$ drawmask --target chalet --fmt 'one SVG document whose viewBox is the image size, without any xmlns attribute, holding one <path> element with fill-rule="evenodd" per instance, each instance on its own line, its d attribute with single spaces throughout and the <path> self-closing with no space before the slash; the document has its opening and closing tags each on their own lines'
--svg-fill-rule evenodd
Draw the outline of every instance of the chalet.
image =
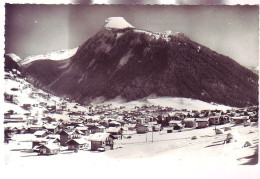
<svg viewBox="0 0 260 179">
<path fill-rule="evenodd" d="M 66 146 L 68 141 L 70 138 L 70 133 L 64 130 L 63 130 L 59 133 L 60 135 L 60 143 L 62 146 Z"/>
<path fill-rule="evenodd" d="M 25 120 L 23 115 L 15 114 L 8 114 L 10 115 L 5 115 L 4 122 L 5 123 L 19 123 L 17 122 L 22 123 L 26 122 L 26 120 Z"/>
<path fill-rule="evenodd" d="M 150 122 L 150 118 L 145 118 L 144 121 L 146 123 Z"/>
<path fill-rule="evenodd" d="M 4 114 L 4 119 L 9 119 L 12 114 L 14 114 L 14 111 L 12 110 L 10 110 L 5 113 Z"/>
<path fill-rule="evenodd" d="M 60 132 L 59 131 L 60 138 L 60 142 L 62 146 L 66 146 L 68 141 L 71 139 L 76 139 L 82 137 L 84 133 L 78 130 L 74 129 L 73 129 L 69 131 L 63 130 Z"/>
<path fill-rule="evenodd" d="M 258 122 L 258 117 L 256 116 L 250 116 L 250 122 Z"/>
<path fill-rule="evenodd" d="M 64 112 L 66 110 L 67 106 L 66 102 L 62 102 L 60 105 L 61 108 Z"/>
<path fill-rule="evenodd" d="M 39 130 L 41 131 L 37 131 L 33 134 L 38 138 L 42 138 L 48 135 L 48 132 L 45 130 Z"/>
<path fill-rule="evenodd" d="M 25 134 L 26 132 L 26 128 L 21 126 L 16 126 L 18 127 L 15 127 L 11 129 L 14 133 L 19 134 Z"/>
<path fill-rule="evenodd" d="M 161 124 L 157 124 L 152 126 L 152 131 L 161 131 L 162 129 L 162 128 Z"/>
<path fill-rule="evenodd" d="M 41 155 L 51 155 L 58 154 L 59 150 L 60 150 L 59 147 L 59 146 L 49 143 L 51 144 L 45 144 L 41 145 L 35 149 L 39 150 L 38 151 L 38 154 Z"/>
<path fill-rule="evenodd" d="M 142 125 L 145 123 L 145 119 L 141 118 L 137 118 L 139 119 L 136 119 L 136 123 Z"/>
<path fill-rule="evenodd" d="M 137 125 L 136 128 L 136 130 L 138 134 L 147 133 L 149 131 L 148 126 L 149 125 Z"/>
<path fill-rule="evenodd" d="M 50 143 L 53 143 L 60 146 L 60 136 L 57 134 L 50 134 L 46 136 L 45 139 L 49 140 L 46 142 Z"/>
<path fill-rule="evenodd" d="M 148 122 L 148 124 L 149 126 L 153 126 L 158 124 L 157 121 L 150 121 L 152 122 Z"/>
<path fill-rule="evenodd" d="M 58 126 L 52 125 L 44 125 L 44 127 L 47 131 L 48 129 L 48 132 L 53 134 L 57 133 L 59 129 Z"/>
<path fill-rule="evenodd" d="M 77 130 L 83 133 L 83 135 L 89 135 L 90 133 L 90 129 L 89 131 L 88 127 L 82 126 L 78 126 L 80 127 L 76 127 L 76 131 Z"/>
<path fill-rule="evenodd" d="M 49 112 L 55 112 L 56 110 L 56 105 L 52 105 L 54 106 L 48 106 L 46 107 Z"/>
<path fill-rule="evenodd" d="M 4 100 L 12 103 L 14 102 L 14 96 L 15 95 L 11 94 L 4 93 Z"/>
<path fill-rule="evenodd" d="M 99 149 L 100 148 L 108 148 L 113 149 L 113 144 L 114 144 L 113 140 L 116 138 L 111 134 L 107 133 L 96 133 L 92 135 L 89 139 L 90 142 L 91 140 L 91 150 L 95 150 L 94 151 Z"/>
<path fill-rule="evenodd" d="M 212 125 L 216 125 L 220 124 L 220 117 L 218 116 L 211 116 L 213 117 L 209 117 L 209 126 Z"/>
<path fill-rule="evenodd" d="M 174 130 L 179 130 L 183 128 L 182 122 L 180 121 L 170 121 L 169 123 L 169 127 L 173 127 Z"/>
<path fill-rule="evenodd" d="M 220 119 L 219 123 L 221 124 L 225 124 L 229 122 L 230 122 L 229 117 L 230 116 L 221 116 Z"/>
<path fill-rule="evenodd" d="M 31 108 L 31 104 L 22 104 L 24 105 L 20 106 L 26 110 L 30 110 Z"/>
<path fill-rule="evenodd" d="M 38 104 L 42 107 L 47 107 L 47 103 L 45 102 L 41 102 Z"/>
<path fill-rule="evenodd" d="M 39 146 L 43 144 L 46 144 L 48 140 L 44 138 L 39 138 L 32 140 L 32 148 L 35 148 L 35 146 Z"/>
<path fill-rule="evenodd" d="M 9 143 L 10 139 L 11 140 L 13 133 L 10 127 L 5 127 L 4 130 L 4 141 L 5 143 Z"/>
<path fill-rule="evenodd" d="M 209 126 L 209 118 L 198 118 L 195 120 L 196 124 L 196 128 L 205 128 Z"/>
<path fill-rule="evenodd" d="M 44 122 L 50 123 L 55 121 L 55 119 L 48 116 L 47 117 L 40 119 Z"/>
<path fill-rule="evenodd" d="M 163 128 L 168 132 L 166 133 L 172 133 L 173 131 L 173 127 L 167 127 Z"/>
<path fill-rule="evenodd" d="M 109 124 L 108 121 L 103 120 L 102 122 L 101 120 L 99 124 L 107 128 L 108 128 Z"/>
<path fill-rule="evenodd" d="M 137 124 L 128 124 L 126 125 L 128 129 L 128 130 L 133 131 L 135 129 L 136 125 Z"/>
<path fill-rule="evenodd" d="M 115 137 L 117 138 L 121 138 L 122 139 L 123 132 L 123 128 L 121 127 L 109 127 L 106 131 L 106 132 L 111 134 Z"/>
<path fill-rule="evenodd" d="M 45 128 L 43 126 L 39 125 L 29 125 L 28 128 L 28 132 L 30 133 L 34 133 L 39 130 L 43 130 Z"/>
<path fill-rule="evenodd" d="M 124 126 L 126 123 L 127 122 L 122 119 L 117 119 L 116 121 L 120 123 L 121 126 Z"/>
<path fill-rule="evenodd" d="M 81 138 L 82 139 L 72 139 L 67 142 L 68 148 L 68 150 L 73 150 L 77 151 L 77 150 L 86 148 L 87 146 L 87 141 Z"/>
<path fill-rule="evenodd" d="M 110 122 L 109 123 L 109 127 L 120 127 L 121 125 L 122 124 L 116 121 L 112 121 Z"/>
<path fill-rule="evenodd" d="M 237 117 L 233 117 L 231 118 L 235 124 L 240 124 L 245 123 L 249 120 L 249 116 L 241 116 Z"/>
<path fill-rule="evenodd" d="M 94 124 L 92 125 L 87 125 L 91 132 L 91 134 L 97 133 L 104 132 L 105 128 L 105 127 L 98 124 Z"/>
<path fill-rule="evenodd" d="M 106 129 L 104 126 L 100 125 L 98 127 L 100 132 L 105 132 L 105 128 Z"/>
<path fill-rule="evenodd" d="M 172 120 L 176 120 L 180 121 L 185 120 L 183 119 L 187 116 L 185 115 L 186 114 L 173 112 L 168 114 L 170 115 Z"/>
<path fill-rule="evenodd" d="M 26 118 L 26 122 L 29 124 L 31 124 L 36 125 L 38 121 L 35 117 L 36 116 L 29 116 Z"/>
<path fill-rule="evenodd" d="M 70 116 L 70 121 L 75 122 L 76 122 L 80 121 L 80 116 Z M 71 114 L 70 113 L 70 115 L 71 115 Z M 73 113 L 73 115 L 74 115 L 74 114 Z"/>
<path fill-rule="evenodd" d="M 60 139 L 60 135 L 58 134 L 50 134 L 46 136 L 46 139 Z"/>
<path fill-rule="evenodd" d="M 211 110 L 210 113 L 211 115 L 216 116 L 221 116 L 223 112 L 222 110 Z"/>
<path fill-rule="evenodd" d="M 197 118 L 185 118 L 183 121 L 184 127 L 189 128 L 195 128 L 196 126 L 196 121 L 195 123 L 196 119 Z"/>
</svg>

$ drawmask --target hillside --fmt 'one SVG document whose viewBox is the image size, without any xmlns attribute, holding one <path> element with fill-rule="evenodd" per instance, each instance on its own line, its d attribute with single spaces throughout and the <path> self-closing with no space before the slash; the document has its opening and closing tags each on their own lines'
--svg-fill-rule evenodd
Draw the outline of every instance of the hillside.
<svg viewBox="0 0 260 179">
<path fill-rule="evenodd" d="M 241 107 L 254 104 L 258 104 L 258 75 L 247 69 L 228 57 L 217 53 L 204 46 L 193 41 L 188 37 L 181 33 L 173 34 L 169 32 L 165 33 L 156 33 L 135 28 L 128 23 L 124 25 L 113 27 L 113 22 L 107 25 L 95 35 L 80 46 L 75 54 L 66 60 L 54 61 L 35 61 L 23 66 L 22 72 L 33 81 L 37 81 L 43 88 L 59 96 L 66 96 L 76 100 L 81 103 L 87 103 L 98 97 L 102 96 L 106 99 L 111 99 L 120 96 L 128 101 L 134 100 L 146 97 L 152 94 L 160 96 L 182 97 L 202 100 L 208 102 L 213 102 L 237 107 Z"/>
<path fill-rule="evenodd" d="M 20 57 L 16 56 L 18 55 L 12 54 L 6 54 L 5 56 L 4 54 L 5 60 L 4 69 L 7 73 L 7 71 L 11 71 L 13 69 L 19 70 L 20 68 L 19 64 L 18 66 L 20 59 L 21 61 Z"/>
</svg>

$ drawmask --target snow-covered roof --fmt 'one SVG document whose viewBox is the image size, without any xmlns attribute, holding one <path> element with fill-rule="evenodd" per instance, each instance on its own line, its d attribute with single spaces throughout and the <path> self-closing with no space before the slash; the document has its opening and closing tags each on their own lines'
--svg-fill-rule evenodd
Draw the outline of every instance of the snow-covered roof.
<svg viewBox="0 0 260 179">
<path fill-rule="evenodd" d="M 208 122 L 209 120 L 209 118 L 197 118 L 196 121 L 199 122 Z"/>
<path fill-rule="evenodd" d="M 186 118 L 182 121 L 189 122 L 193 122 L 198 118 Z"/>
<path fill-rule="evenodd" d="M 40 130 L 42 131 L 37 131 L 33 134 L 37 136 L 38 134 L 40 136 L 46 133 L 46 131 L 44 130 Z"/>
<path fill-rule="evenodd" d="M 89 141 L 104 141 L 112 134 L 108 133 L 96 133 L 92 135 L 89 139 Z"/>
<path fill-rule="evenodd" d="M 180 124 L 182 122 L 180 121 L 170 121 L 169 124 Z"/>
<path fill-rule="evenodd" d="M 120 125 L 120 123 L 116 121 L 112 121 L 108 123 L 111 124 Z"/>
<path fill-rule="evenodd" d="M 49 144 L 40 145 L 42 146 L 37 147 L 37 149 L 44 148 L 53 149 L 51 150 L 59 149 L 59 146 L 55 144 L 51 143 L 47 143 Z"/>
<path fill-rule="evenodd" d="M 72 139 L 66 143 L 71 143 L 69 142 L 74 141 L 79 144 L 86 144 L 87 142 L 85 139 L 82 138 L 78 139 Z"/>
<path fill-rule="evenodd" d="M 106 20 L 105 21 L 106 23 L 104 27 L 108 29 L 114 28 L 116 29 L 135 28 L 130 24 L 122 17 L 110 17 Z"/>
<path fill-rule="evenodd" d="M 43 126 L 47 129 L 54 129 L 58 127 L 54 125 L 53 125 L 45 125 Z"/>
<path fill-rule="evenodd" d="M 82 131 L 87 130 L 88 130 L 88 127 L 87 127 L 79 126 L 81 127 L 76 127 L 76 129 L 80 130 L 84 130 Z"/>
<path fill-rule="evenodd" d="M 44 138 L 51 139 L 60 139 L 60 135 L 58 134 L 50 134 L 48 135 Z"/>
<path fill-rule="evenodd" d="M 245 120 L 249 119 L 249 116 L 239 116 L 235 117 L 230 117 L 234 120 L 238 120 L 247 119 Z"/>
<path fill-rule="evenodd" d="M 121 130 L 119 129 L 123 129 L 120 127 L 110 127 L 105 131 L 109 133 L 119 132 Z"/>
</svg>

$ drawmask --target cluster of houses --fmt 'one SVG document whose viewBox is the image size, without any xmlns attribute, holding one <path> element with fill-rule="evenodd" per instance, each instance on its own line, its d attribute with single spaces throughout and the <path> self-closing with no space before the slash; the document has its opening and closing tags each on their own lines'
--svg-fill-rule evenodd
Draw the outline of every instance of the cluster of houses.
<svg viewBox="0 0 260 179">
<path fill-rule="evenodd" d="M 29 133 L 34 135 L 36 137 L 32 141 L 32 150 L 41 154 L 49 155 L 50 154 L 57 154 L 62 149 L 77 151 L 80 150 L 95 150 L 102 151 L 114 148 L 114 140 L 119 140 L 123 138 L 131 138 L 131 135 L 123 135 L 127 132 L 132 131 L 132 134 L 143 134 L 149 132 L 154 132 L 164 130 L 170 133 L 176 130 L 180 131 L 184 128 L 204 128 L 213 125 L 219 125 L 231 122 L 235 124 L 247 124 L 249 121 L 254 122 L 258 121 L 258 108 L 254 107 L 243 109 L 229 110 L 225 112 L 218 110 L 189 111 L 185 110 L 174 110 L 174 109 L 151 106 L 146 106 L 138 107 L 126 113 L 122 108 L 115 109 L 108 106 L 100 106 L 94 107 L 92 106 L 88 112 L 84 111 L 74 113 L 70 110 L 66 109 L 71 120 L 66 121 L 62 120 L 58 120 L 50 117 L 41 118 L 42 125 L 36 124 L 29 124 L 22 128 L 6 128 L 5 132 L 6 140 L 7 141 L 11 139 L 12 134 L 25 134 Z M 45 110 L 50 110 L 52 113 L 53 107 Z M 20 117 L 15 120 L 24 120 Z M 15 121 L 9 120 L 8 123 L 11 123 Z M 117 115 L 117 117 L 112 118 L 113 115 Z M 100 115 L 92 115 L 98 113 Z M 159 116 L 157 112 L 161 113 Z"/>
<path fill-rule="evenodd" d="M 11 109 L 4 114 L 5 136 L 5 142 L 8 143 L 14 134 L 26 135 L 31 134 L 35 137 L 30 140 L 31 144 L 31 150 L 44 155 L 56 154 L 63 150 L 70 150 L 74 151 L 83 150 L 95 150 L 102 151 L 110 149 L 114 149 L 114 140 L 120 140 L 124 139 L 131 140 L 131 135 L 166 130 L 169 134 L 175 130 L 180 131 L 184 128 L 189 128 L 193 129 L 200 128 L 205 128 L 214 125 L 219 125 L 227 123 L 242 124 L 246 125 L 249 122 L 258 122 L 258 107 L 254 106 L 245 108 L 224 111 L 218 110 L 204 110 L 198 111 L 194 110 L 190 111 L 183 109 L 179 110 L 168 107 L 149 105 L 137 106 L 129 110 L 123 106 L 115 107 L 109 104 L 105 105 L 92 105 L 84 106 L 65 98 L 57 100 L 50 104 L 52 97 L 50 94 L 36 91 L 30 93 L 30 97 L 38 99 L 37 103 L 29 104 L 24 104 L 16 103 L 15 96 L 5 92 L 5 102 L 20 105 L 26 112 L 22 114 L 12 109 Z M 36 109 L 40 112 L 31 112 Z M 7 76 L 8 79 L 13 77 Z M 24 84 L 22 88 L 26 88 Z"/>
</svg>

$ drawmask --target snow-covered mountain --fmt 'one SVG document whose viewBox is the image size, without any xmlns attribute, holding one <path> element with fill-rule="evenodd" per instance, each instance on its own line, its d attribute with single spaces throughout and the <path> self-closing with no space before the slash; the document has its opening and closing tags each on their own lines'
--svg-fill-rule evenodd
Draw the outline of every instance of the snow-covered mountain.
<svg viewBox="0 0 260 179">
<path fill-rule="evenodd" d="M 10 57 L 14 62 L 18 63 L 23 60 L 20 58 L 20 57 L 13 53 L 9 53 L 11 54 L 6 54 L 6 56 Z"/>
<path fill-rule="evenodd" d="M 202 45 L 195 42 L 182 33 L 175 33 L 170 31 L 162 32 L 152 32 L 134 27 L 121 17 L 113 17 L 107 19 L 104 27 L 72 53 L 70 59 L 66 54 L 66 60 L 29 60 L 23 64 L 31 62 L 30 65 L 22 65 L 22 73 L 30 79 L 44 89 L 58 96 L 66 96 L 81 103 L 87 103 L 98 97 L 102 96 L 106 99 L 113 99 L 118 96 L 120 96 L 128 101 L 145 98 L 153 93 L 160 97 L 164 96 L 189 98 L 226 105 L 240 107 L 258 103 L 258 76 L 229 57 L 219 54 Z M 42 59 L 40 58 L 28 58 L 31 59 Z"/>
<path fill-rule="evenodd" d="M 134 28 L 134 26 L 133 26 L 126 21 L 123 17 L 111 17 L 106 20 L 105 21 L 106 23 L 104 27 L 107 29 L 121 29 L 130 28 Z"/>
</svg>

